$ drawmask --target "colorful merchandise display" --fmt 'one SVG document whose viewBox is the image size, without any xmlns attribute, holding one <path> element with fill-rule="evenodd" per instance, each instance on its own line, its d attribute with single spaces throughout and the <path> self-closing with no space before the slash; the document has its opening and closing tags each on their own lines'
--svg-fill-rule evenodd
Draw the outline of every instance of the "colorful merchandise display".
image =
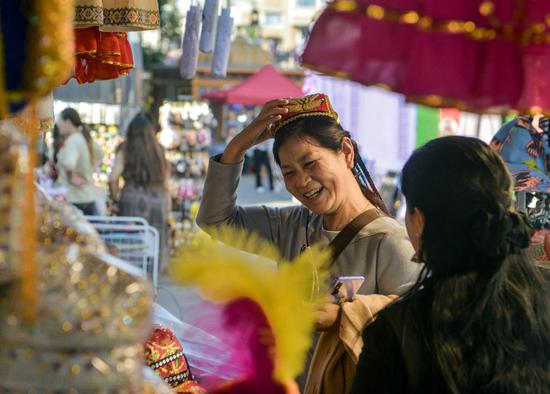
<svg viewBox="0 0 550 394">
<path fill-rule="evenodd" d="M 314 25 L 302 57 L 303 65 L 309 68 L 369 85 L 376 85 L 404 94 L 410 101 L 437 107 L 454 107 L 466 110 L 500 112 L 516 109 L 523 111 L 538 110 L 550 111 L 550 81 L 546 72 L 550 64 L 550 29 L 547 22 L 550 11 L 550 3 L 536 0 L 521 1 L 489 0 L 485 1 L 387 0 L 372 2 L 364 0 L 337 0 L 330 3 Z"/>
<path fill-rule="evenodd" d="M 212 127 L 213 117 L 207 105 L 203 103 L 193 102 L 167 102 L 160 109 L 160 116 L 161 130 L 159 134 L 159 140 L 166 149 L 166 156 L 172 165 L 172 175 L 170 183 L 174 221 L 172 227 L 174 231 L 172 243 L 174 247 L 189 242 L 192 235 L 196 230 L 194 223 L 198 202 L 201 196 L 209 160 L 212 141 Z"/>
</svg>

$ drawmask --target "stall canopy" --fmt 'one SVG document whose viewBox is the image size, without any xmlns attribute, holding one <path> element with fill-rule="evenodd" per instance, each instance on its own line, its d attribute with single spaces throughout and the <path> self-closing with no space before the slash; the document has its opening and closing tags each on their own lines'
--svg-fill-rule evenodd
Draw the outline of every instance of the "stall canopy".
<svg viewBox="0 0 550 394">
<path fill-rule="evenodd" d="M 266 65 L 255 74 L 240 84 L 231 88 L 220 91 L 205 94 L 202 98 L 215 102 L 221 102 L 229 104 L 259 105 L 273 99 L 285 97 L 301 97 L 303 94 L 301 88 L 288 78 L 279 72 L 271 65 Z"/>
</svg>

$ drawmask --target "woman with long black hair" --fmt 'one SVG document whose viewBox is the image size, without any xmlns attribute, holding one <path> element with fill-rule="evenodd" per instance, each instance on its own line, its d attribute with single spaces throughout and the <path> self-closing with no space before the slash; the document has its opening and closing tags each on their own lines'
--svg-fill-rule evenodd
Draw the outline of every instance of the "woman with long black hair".
<svg viewBox="0 0 550 394">
<path fill-rule="evenodd" d="M 525 250 L 529 245 L 532 229 L 525 217 L 513 208 L 511 177 L 500 157 L 483 141 L 465 137 L 445 137 L 432 141 L 415 151 L 404 167 L 402 175 L 402 190 L 407 202 L 406 225 L 419 262 L 425 263 L 425 274 L 404 298 L 381 312 L 375 322 L 363 331 L 364 347 L 359 361 L 352 394 L 369 393 L 518 393 L 550 393 L 550 294 L 541 268 L 536 267 Z"/>
<path fill-rule="evenodd" d="M 139 113 L 130 123 L 127 130 L 125 140 L 119 148 L 115 158 L 115 162 L 109 180 L 110 197 L 116 207 L 119 215 L 141 217 L 158 230 L 160 237 L 160 271 L 164 271 L 169 253 L 169 225 L 168 220 L 171 209 L 171 202 L 168 187 L 170 172 L 170 166 L 165 157 L 164 150 L 155 137 L 155 125 L 149 116 L 144 113 Z M 124 179 L 124 187 L 120 190 L 120 178 Z"/>
</svg>

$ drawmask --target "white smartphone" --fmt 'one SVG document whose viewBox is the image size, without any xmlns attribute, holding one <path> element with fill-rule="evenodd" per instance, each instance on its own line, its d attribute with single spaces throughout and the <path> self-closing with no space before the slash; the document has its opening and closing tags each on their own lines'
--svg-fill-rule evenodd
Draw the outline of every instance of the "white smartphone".
<svg viewBox="0 0 550 394">
<path fill-rule="evenodd" d="M 361 287 L 365 280 L 365 276 L 340 276 L 335 278 L 331 293 L 337 300 L 343 298 L 348 301 L 351 301 L 353 297 L 358 291 L 360 287 Z"/>
</svg>

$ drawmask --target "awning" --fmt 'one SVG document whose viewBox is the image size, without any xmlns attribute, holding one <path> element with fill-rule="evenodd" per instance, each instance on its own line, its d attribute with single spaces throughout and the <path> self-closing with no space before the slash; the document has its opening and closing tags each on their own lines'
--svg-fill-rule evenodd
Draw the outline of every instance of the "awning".
<svg viewBox="0 0 550 394">
<path fill-rule="evenodd" d="M 270 100 L 279 98 L 290 97 L 299 97 L 303 96 L 301 88 L 284 75 L 276 71 L 274 67 L 270 65 L 266 65 L 257 73 L 238 85 L 221 91 L 208 93 L 202 97 L 214 102 L 221 102 L 229 104 L 260 105 Z"/>
</svg>

